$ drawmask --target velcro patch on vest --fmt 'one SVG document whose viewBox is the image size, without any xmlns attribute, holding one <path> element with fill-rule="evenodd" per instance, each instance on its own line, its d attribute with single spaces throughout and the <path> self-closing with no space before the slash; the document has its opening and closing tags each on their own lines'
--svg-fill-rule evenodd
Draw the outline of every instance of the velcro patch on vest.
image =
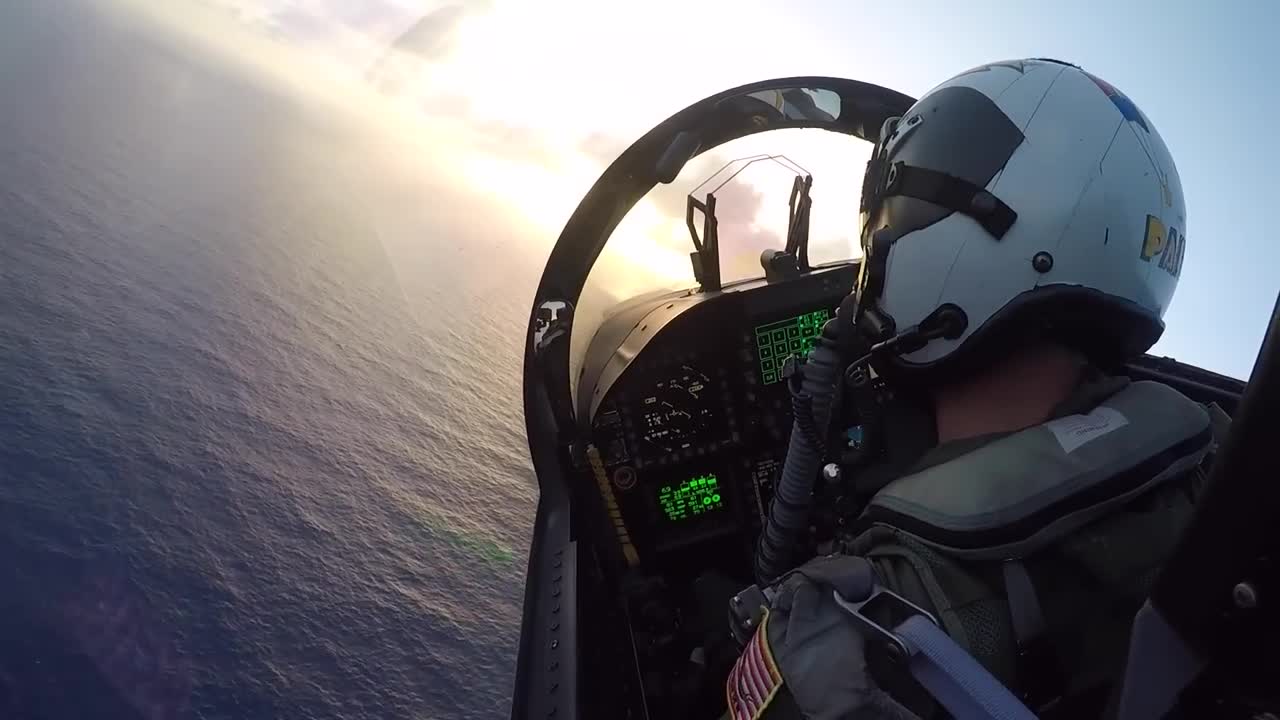
<svg viewBox="0 0 1280 720">
<path fill-rule="evenodd" d="M 1062 447 L 1064 452 L 1070 453 L 1087 443 L 1128 425 L 1128 419 L 1116 409 L 1108 407 L 1098 407 L 1089 413 L 1068 416 L 1051 421 L 1045 424 L 1046 429 L 1050 431 Z"/>
<path fill-rule="evenodd" d="M 735 720 L 758 720 L 783 684 L 783 678 L 774 659 L 767 638 L 767 614 L 729 674 L 726 684 L 726 698 L 731 718 Z"/>
</svg>

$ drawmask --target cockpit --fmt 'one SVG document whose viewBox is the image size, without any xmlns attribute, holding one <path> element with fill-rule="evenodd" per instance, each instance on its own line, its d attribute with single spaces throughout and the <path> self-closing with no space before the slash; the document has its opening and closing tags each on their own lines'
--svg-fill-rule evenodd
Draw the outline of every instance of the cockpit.
<svg viewBox="0 0 1280 720">
<path fill-rule="evenodd" d="M 862 166 L 858 145 L 836 135 L 790 130 L 731 142 L 686 166 L 674 181 L 649 194 L 656 204 L 679 207 L 669 196 L 682 190 L 683 211 L 668 244 L 650 243 L 650 248 L 671 251 L 674 267 L 684 271 L 684 287 L 646 292 L 617 302 L 603 314 L 575 316 L 571 362 L 575 415 L 588 441 L 583 453 L 592 479 L 617 515 L 613 520 L 626 566 L 690 579 L 716 565 L 736 576 L 749 576 L 753 540 L 763 522 L 785 454 L 793 416 L 783 370 L 789 358 L 805 357 L 857 278 L 856 229 L 856 212 L 858 179 L 836 171 L 831 187 L 816 187 L 812 165 Z M 759 93 L 733 102 L 788 118 L 813 117 L 827 123 L 839 114 L 840 97 L 828 90 L 799 88 Z M 606 246 L 605 254 L 592 270 L 579 308 L 594 299 L 648 271 L 641 258 L 659 254 Z M 760 146 L 762 139 L 788 148 L 786 155 Z M 829 211 L 824 219 L 814 205 Z"/>
<path fill-rule="evenodd" d="M 703 569 L 712 556 L 741 571 L 749 566 L 751 543 L 771 499 L 771 485 L 780 468 L 792 420 L 783 370 L 788 358 L 805 356 L 857 277 L 857 196 L 868 148 L 843 135 L 787 126 L 833 124 L 841 114 L 842 97 L 830 88 L 770 88 L 726 99 L 721 112 L 740 119 L 743 131 L 779 130 L 734 138 L 689 160 L 670 182 L 652 189 L 618 225 L 589 275 L 574 316 L 570 362 L 574 415 L 589 441 L 585 454 L 594 480 L 616 504 L 626 561 L 636 567 Z M 651 208 L 667 209 L 666 218 L 658 218 Z"/>
<path fill-rule="evenodd" d="M 519 717 L 557 717 L 558 708 L 593 707 L 591 716 L 623 718 L 716 717 L 723 713 L 727 601 L 753 581 L 753 561 L 797 419 L 789 380 L 860 277 L 859 194 L 870 145 L 886 119 L 903 114 L 912 98 L 874 85 L 834 78 L 793 78 L 760 83 L 713 96 L 671 117 L 623 152 L 584 199 L 553 250 L 536 299 L 525 363 L 527 429 L 542 493 L 525 607 L 521 678 L 515 701 Z M 1129 374 L 1175 384 L 1187 394 L 1233 411 L 1242 389 L 1239 382 L 1164 359 L 1144 358 Z M 802 543 L 814 553 L 828 546 L 855 511 L 855 499 L 836 468 L 824 471 Z M 877 452 L 875 419 L 844 416 L 838 431 L 840 466 L 873 462 Z"/>
<path fill-rule="evenodd" d="M 911 101 L 904 95 L 858 83 L 825 79 L 811 84 L 799 79 L 724 96 L 708 112 L 687 115 L 643 138 L 614 163 L 568 225 L 544 278 L 554 285 L 538 312 L 544 357 L 531 359 L 557 397 L 549 404 L 574 450 L 564 457 L 575 526 L 606 542 L 592 548 L 600 585 L 579 590 L 578 602 L 631 615 L 629 623 L 591 612 L 603 657 L 595 664 L 583 657 L 584 687 L 634 687 L 633 696 L 598 700 L 644 711 L 650 717 L 682 716 L 700 701 L 710 709 L 720 701 L 715 683 L 690 671 L 690 653 L 704 645 L 707 632 L 722 634 L 725 595 L 750 579 L 753 553 L 785 455 L 793 418 L 784 370 L 790 358 L 804 358 L 856 280 L 858 269 L 858 194 L 870 146 L 856 141 Z M 851 449 L 859 445 L 855 427 L 848 434 Z M 642 686 L 623 679 L 652 675 Z M 631 658 L 632 668 L 620 668 L 618 658 Z"/>
</svg>

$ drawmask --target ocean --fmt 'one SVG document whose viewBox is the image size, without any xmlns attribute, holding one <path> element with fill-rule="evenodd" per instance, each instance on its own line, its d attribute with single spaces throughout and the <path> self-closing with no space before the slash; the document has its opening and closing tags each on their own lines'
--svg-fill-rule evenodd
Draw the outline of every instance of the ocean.
<svg viewBox="0 0 1280 720">
<path fill-rule="evenodd" d="M 296 99 L 78 0 L 19 0 L 0 4 L 0 718 L 486 718 L 506 716 L 513 679 L 527 546 L 537 492 L 527 456 L 519 392 L 524 327 L 545 248 L 510 248 L 502 219 L 462 213 L 439 180 L 408 180 L 351 127 Z"/>
</svg>

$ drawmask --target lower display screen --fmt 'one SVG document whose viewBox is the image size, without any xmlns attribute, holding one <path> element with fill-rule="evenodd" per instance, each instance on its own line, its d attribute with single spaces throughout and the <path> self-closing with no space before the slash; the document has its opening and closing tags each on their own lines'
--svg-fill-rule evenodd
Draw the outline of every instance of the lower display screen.
<svg viewBox="0 0 1280 720">
<path fill-rule="evenodd" d="M 664 518 L 671 522 L 679 522 L 718 511 L 724 508 L 721 483 L 715 474 L 705 474 L 682 481 L 660 484 L 657 489 L 657 499 Z"/>
<path fill-rule="evenodd" d="M 805 357 L 813 347 L 821 333 L 823 326 L 831 316 L 830 310 L 822 309 L 755 327 L 756 351 L 759 362 L 762 385 L 768 385 L 781 381 L 783 365 L 787 358 L 793 356 Z"/>
</svg>

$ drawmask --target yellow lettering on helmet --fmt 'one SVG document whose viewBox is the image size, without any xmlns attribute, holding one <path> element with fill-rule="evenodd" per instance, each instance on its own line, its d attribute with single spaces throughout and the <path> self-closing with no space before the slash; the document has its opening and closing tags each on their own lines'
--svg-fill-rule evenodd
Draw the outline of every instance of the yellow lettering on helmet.
<svg viewBox="0 0 1280 720">
<path fill-rule="evenodd" d="M 1167 242 L 1167 234 L 1165 226 L 1160 219 L 1148 214 L 1141 256 L 1142 261 L 1148 261 L 1165 250 Z"/>
<path fill-rule="evenodd" d="M 1174 227 L 1169 227 L 1167 231 L 1167 246 L 1161 257 L 1158 267 L 1176 278 L 1180 275 L 1185 249 L 1185 236 Z"/>
</svg>

